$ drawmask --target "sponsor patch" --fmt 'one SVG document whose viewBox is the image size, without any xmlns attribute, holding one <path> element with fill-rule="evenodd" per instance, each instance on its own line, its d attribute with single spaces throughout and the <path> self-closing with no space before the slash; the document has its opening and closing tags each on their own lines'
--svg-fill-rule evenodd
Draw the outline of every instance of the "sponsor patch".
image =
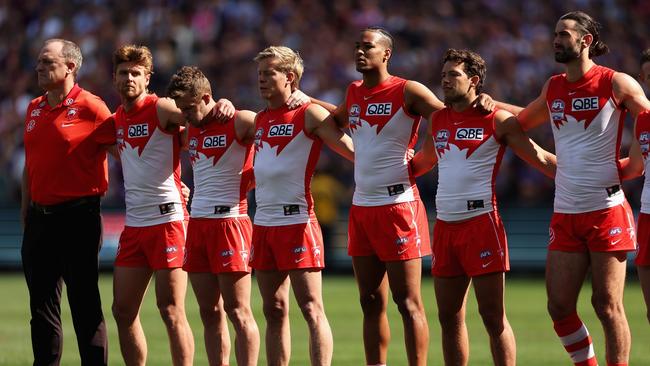
<svg viewBox="0 0 650 366">
<path fill-rule="evenodd" d="M 483 140 L 483 128 L 460 128 L 456 130 L 455 139 L 456 140 L 479 140 L 477 141 Z"/>
<path fill-rule="evenodd" d="M 597 96 L 589 96 L 591 97 L 573 98 L 571 102 L 572 111 L 574 112 L 578 111 L 582 111 L 599 110 L 599 100 Z"/>
<path fill-rule="evenodd" d="M 281 124 L 277 125 L 272 125 L 269 129 L 268 137 L 276 137 L 289 136 L 293 136 L 294 126 L 294 124 Z"/>
<path fill-rule="evenodd" d="M 392 113 L 392 103 L 371 103 L 367 105 L 366 113 L 365 114 L 369 116 L 374 115 L 391 115 Z"/>
<path fill-rule="evenodd" d="M 148 124 L 146 123 L 141 123 L 143 124 L 132 125 L 128 127 L 128 137 L 131 138 L 136 138 L 145 137 L 149 136 Z"/>
<path fill-rule="evenodd" d="M 213 136 L 205 136 L 203 139 L 203 149 L 217 148 L 221 148 L 226 147 L 226 135 L 217 135 Z"/>
</svg>

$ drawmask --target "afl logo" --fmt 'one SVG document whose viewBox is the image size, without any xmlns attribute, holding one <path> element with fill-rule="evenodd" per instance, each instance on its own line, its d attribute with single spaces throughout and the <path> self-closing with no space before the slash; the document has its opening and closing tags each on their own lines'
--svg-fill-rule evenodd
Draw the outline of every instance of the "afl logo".
<svg viewBox="0 0 650 366">
<path fill-rule="evenodd" d="M 557 99 L 553 101 L 551 105 L 551 112 L 563 112 L 565 107 L 565 106 L 564 102 L 560 99 Z"/>
<path fill-rule="evenodd" d="M 74 99 L 72 98 L 67 98 L 64 103 L 65 106 L 69 106 L 74 103 Z"/>
<path fill-rule="evenodd" d="M 264 133 L 264 129 L 262 128 L 258 128 L 255 133 L 255 137 L 254 142 L 255 140 L 255 144 L 259 149 L 261 146 L 261 141 Z"/>
<path fill-rule="evenodd" d="M 352 104 L 349 111 L 349 117 L 358 117 L 360 114 L 360 106 L 356 104 Z"/>
<path fill-rule="evenodd" d="M 193 157 L 197 155 L 198 139 L 195 137 L 193 137 L 189 140 L 188 145 L 189 154 Z"/>
<path fill-rule="evenodd" d="M 648 131 L 644 131 L 640 133 L 638 141 L 639 141 L 639 144 L 648 144 L 650 141 L 650 134 Z"/>
<path fill-rule="evenodd" d="M 442 129 L 437 132 L 434 138 L 435 148 L 440 150 L 441 149 L 445 149 L 447 146 L 450 133 L 447 129 Z"/>
<path fill-rule="evenodd" d="M 120 145 L 124 143 L 124 132 L 123 128 L 118 128 L 116 131 L 116 140 L 117 144 L 121 144 Z"/>
<path fill-rule="evenodd" d="M 32 131 L 35 126 L 36 122 L 36 121 L 32 119 L 32 120 L 29 121 L 26 127 L 26 131 L 28 132 Z"/>
</svg>

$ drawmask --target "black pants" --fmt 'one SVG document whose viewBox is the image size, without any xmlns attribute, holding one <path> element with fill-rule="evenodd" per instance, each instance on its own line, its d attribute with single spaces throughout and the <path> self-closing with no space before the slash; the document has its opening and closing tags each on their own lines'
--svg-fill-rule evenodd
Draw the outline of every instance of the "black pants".
<svg viewBox="0 0 650 366">
<path fill-rule="evenodd" d="M 23 268 L 30 296 L 32 346 L 35 360 L 34 365 L 58 365 L 61 357 L 63 336 L 60 314 L 60 305 L 63 281 L 65 282 L 82 365 L 106 365 L 108 348 L 105 323 L 102 311 L 98 282 L 98 253 L 101 246 L 102 234 L 101 218 L 99 208 L 99 197 L 75 206 L 56 210 L 52 212 L 31 208 L 26 218 L 22 249 Z"/>
</svg>

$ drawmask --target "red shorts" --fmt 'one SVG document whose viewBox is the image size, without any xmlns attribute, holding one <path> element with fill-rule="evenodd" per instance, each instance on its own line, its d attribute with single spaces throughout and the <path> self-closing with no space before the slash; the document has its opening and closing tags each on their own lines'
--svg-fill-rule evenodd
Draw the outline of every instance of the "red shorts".
<svg viewBox="0 0 650 366">
<path fill-rule="evenodd" d="M 629 205 L 626 201 L 620 205 L 605 209 L 583 213 L 574 214 L 554 213 L 551 220 L 549 234 L 549 250 L 572 252 L 583 252 L 590 251 L 597 252 L 632 251 L 636 249 L 636 244 L 633 214 Z"/>
<path fill-rule="evenodd" d="M 429 235 L 428 220 L 424 206 L 420 200 L 415 201 L 381 206 L 360 206 L 352 205 L 350 210 L 348 234 L 348 255 L 353 256 L 371 256 L 375 255 L 382 261 L 400 261 L 418 258 L 431 254 Z"/>
<path fill-rule="evenodd" d="M 637 229 L 637 235 L 638 245 L 636 258 L 634 263 L 638 266 L 650 266 L 650 214 L 640 213 L 638 218 Z"/>
<path fill-rule="evenodd" d="M 191 218 L 189 222 L 186 243 L 186 259 L 182 269 L 188 272 L 214 273 L 215 274 L 231 272 L 250 272 L 249 257 L 252 229 L 250 218 L 246 217 L 224 218 Z"/>
<path fill-rule="evenodd" d="M 493 211 L 472 218 L 461 222 L 446 222 L 438 219 L 434 225 L 432 267 L 431 271 L 432 275 L 440 277 L 451 277 L 465 275 L 472 277 L 495 272 L 504 272 L 509 270 L 509 261 L 506 234 L 503 224 L 499 215 Z"/>
<path fill-rule="evenodd" d="M 182 267 L 184 261 L 185 251 L 186 221 L 173 221 L 171 222 L 151 226 L 137 227 L 125 226 L 119 240 L 119 245 L 115 262 L 115 266 L 128 267 L 147 267 L 155 270 Z"/>
<path fill-rule="evenodd" d="M 320 269 L 324 268 L 324 255 L 323 240 L 320 226 L 315 219 L 307 223 L 281 226 L 267 226 L 253 225 L 253 233 L 250 266 L 257 270 L 278 270 L 283 271 L 295 269 L 314 268 Z"/>
</svg>

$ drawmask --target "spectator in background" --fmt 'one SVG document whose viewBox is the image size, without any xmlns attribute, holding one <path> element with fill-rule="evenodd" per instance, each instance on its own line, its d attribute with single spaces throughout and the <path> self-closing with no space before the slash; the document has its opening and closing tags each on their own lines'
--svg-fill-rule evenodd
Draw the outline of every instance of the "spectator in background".
<svg viewBox="0 0 650 366">
<path fill-rule="evenodd" d="M 39 54 L 36 68 L 39 86 L 47 92 L 32 101 L 27 109 L 24 132 L 26 162 L 23 176 L 21 217 L 24 223 L 24 233 L 22 249 L 23 268 L 30 296 L 32 346 L 34 355 L 34 365 L 58 365 L 61 357 L 63 337 L 60 309 L 62 285 L 65 282 L 82 365 L 106 365 L 108 349 L 106 331 L 98 286 L 98 254 L 102 241 L 102 222 L 100 214 L 100 198 L 108 188 L 106 146 L 116 143 L 112 124 L 105 122 L 111 113 L 102 100 L 79 86 L 75 81 L 82 64 L 82 54 L 77 44 L 63 39 L 51 39 L 46 41 Z"/>
</svg>

